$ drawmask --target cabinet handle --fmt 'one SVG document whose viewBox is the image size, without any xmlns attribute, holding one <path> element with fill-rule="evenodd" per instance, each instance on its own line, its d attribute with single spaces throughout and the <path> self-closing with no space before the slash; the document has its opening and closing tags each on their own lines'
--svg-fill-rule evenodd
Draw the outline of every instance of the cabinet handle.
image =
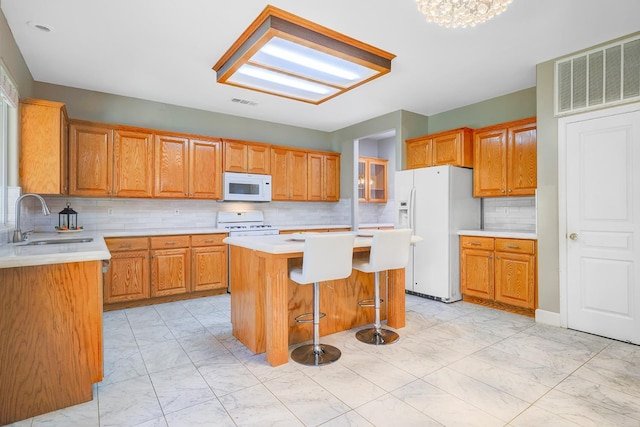
<svg viewBox="0 0 640 427">
<path fill-rule="evenodd" d="M 128 248 L 132 247 L 132 244 L 130 243 L 121 243 L 120 246 L 120 248 Z"/>
<path fill-rule="evenodd" d="M 508 248 L 513 249 L 520 249 L 520 246 L 518 245 L 513 244 L 509 244 L 505 246 Z"/>
<path fill-rule="evenodd" d="M 511 193 L 512 191 L 512 189 L 509 189 L 508 192 Z"/>
<path fill-rule="evenodd" d="M 505 193 L 505 190 L 503 189 L 501 189 L 501 193 Z"/>
<path fill-rule="evenodd" d="M 215 241 L 212 239 L 208 239 L 203 242 L 207 243 L 212 243 Z"/>
<path fill-rule="evenodd" d="M 168 241 L 164 243 L 167 245 L 174 245 L 178 243 L 175 241 Z"/>
<path fill-rule="evenodd" d="M 490 259 L 493 259 L 493 256 L 491 255 L 490 254 L 488 258 Z"/>
<path fill-rule="evenodd" d="M 500 256 L 496 256 L 496 259 L 499 260 L 500 258 Z"/>
<path fill-rule="evenodd" d="M 471 243 L 470 241 L 470 244 L 476 246 L 480 246 L 481 244 L 481 242 L 472 241 Z"/>
</svg>

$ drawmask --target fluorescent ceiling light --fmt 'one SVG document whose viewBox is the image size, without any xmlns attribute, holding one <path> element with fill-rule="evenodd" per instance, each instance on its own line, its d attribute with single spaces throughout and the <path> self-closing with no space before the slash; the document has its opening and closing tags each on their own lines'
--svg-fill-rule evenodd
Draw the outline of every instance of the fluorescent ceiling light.
<svg viewBox="0 0 640 427">
<path fill-rule="evenodd" d="M 351 89 L 390 72 L 391 64 L 394 55 L 271 6 L 267 7 L 213 67 L 216 72 L 218 82 L 285 97 L 315 104 L 319 104 Z"/>
</svg>

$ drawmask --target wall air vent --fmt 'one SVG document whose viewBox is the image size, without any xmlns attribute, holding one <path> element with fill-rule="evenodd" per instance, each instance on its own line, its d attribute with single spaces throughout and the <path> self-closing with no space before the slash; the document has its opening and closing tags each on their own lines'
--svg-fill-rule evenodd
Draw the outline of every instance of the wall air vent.
<svg viewBox="0 0 640 427">
<path fill-rule="evenodd" d="M 556 61 L 555 66 L 555 116 L 570 114 L 617 104 L 632 102 L 640 100 L 640 35 L 577 55 Z"/>
</svg>

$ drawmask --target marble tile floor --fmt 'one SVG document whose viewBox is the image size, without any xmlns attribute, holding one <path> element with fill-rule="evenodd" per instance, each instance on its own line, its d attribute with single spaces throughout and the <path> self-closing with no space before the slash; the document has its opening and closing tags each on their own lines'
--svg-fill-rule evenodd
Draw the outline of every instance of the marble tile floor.
<svg viewBox="0 0 640 427">
<path fill-rule="evenodd" d="M 463 302 L 449 305 L 407 295 L 407 327 L 400 330 L 401 339 L 391 346 L 376 347 L 357 342 L 353 330 L 324 337 L 322 341 L 341 348 L 341 360 L 323 367 L 308 367 L 292 362 L 274 369 L 266 363 L 264 354 L 253 355 L 231 335 L 229 294 L 219 296 L 104 313 L 105 380 L 95 386 L 93 401 L 18 422 L 14 426 L 144 427 L 215 426 L 515 426 L 640 426 L 640 347 L 574 331 L 537 324 L 532 319 Z"/>
</svg>

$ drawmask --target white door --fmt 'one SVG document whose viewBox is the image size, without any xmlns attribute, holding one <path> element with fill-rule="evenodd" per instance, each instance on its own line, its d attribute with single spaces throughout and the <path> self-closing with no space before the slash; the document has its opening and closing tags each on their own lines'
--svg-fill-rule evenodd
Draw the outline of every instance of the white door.
<svg viewBox="0 0 640 427">
<path fill-rule="evenodd" d="M 566 143 L 566 283 L 567 327 L 628 342 L 640 343 L 640 110 L 626 112 L 578 121 L 564 120 Z"/>
</svg>

